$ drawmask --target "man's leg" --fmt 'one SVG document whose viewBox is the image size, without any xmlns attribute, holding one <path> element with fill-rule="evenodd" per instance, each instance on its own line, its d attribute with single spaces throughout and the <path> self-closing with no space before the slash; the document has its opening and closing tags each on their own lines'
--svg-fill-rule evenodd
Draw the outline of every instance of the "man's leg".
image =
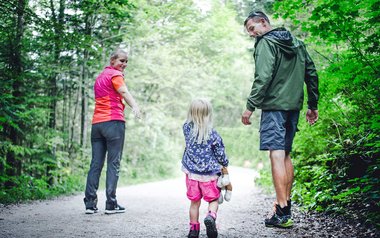
<svg viewBox="0 0 380 238">
<path fill-rule="evenodd" d="M 285 151 L 283 150 L 271 150 L 270 153 L 271 164 L 273 183 L 275 188 L 276 194 L 277 203 L 280 207 L 284 208 L 283 207 L 287 206 L 287 196 L 288 176 L 285 161 Z"/>
<path fill-rule="evenodd" d="M 292 186 L 294 179 L 294 170 L 290 155 L 290 152 L 292 149 L 293 140 L 298 129 L 297 130 L 297 126 L 299 119 L 299 111 L 289 111 L 287 114 L 287 120 L 285 124 L 286 131 L 285 138 L 285 164 L 288 177 L 287 190 L 287 200 L 290 201 L 291 197 L 291 192 Z"/>
<path fill-rule="evenodd" d="M 290 201 L 291 197 L 291 192 L 292 186 L 294 179 L 294 170 L 290 155 L 290 152 L 285 151 L 285 163 L 287 178 L 287 182 L 286 197 L 287 201 Z"/>
<path fill-rule="evenodd" d="M 292 128 L 295 130 L 289 130 L 289 115 L 292 112 L 282 111 L 276 112 L 265 112 L 265 119 L 269 121 L 265 124 L 274 125 L 272 128 L 270 125 L 268 130 L 265 126 L 262 127 L 261 134 L 267 133 L 261 137 L 261 144 L 263 144 L 262 149 L 268 148 L 270 151 L 270 155 L 272 172 L 273 182 L 276 193 L 275 215 L 274 213 L 271 218 L 265 220 L 265 225 L 268 227 L 276 227 L 287 228 L 293 226 L 293 222 L 291 218 L 290 204 L 288 201 L 290 198 L 290 193 L 293 180 L 293 168 L 289 153 L 291 150 L 292 141 L 295 133 L 296 127 Z"/>
<path fill-rule="evenodd" d="M 270 155 L 272 170 L 272 174 L 274 186 L 276 191 L 276 195 L 277 203 L 275 206 L 275 212 L 271 218 L 265 219 L 265 227 L 273 227 L 288 228 L 293 226 L 293 222 L 291 218 L 290 206 L 288 206 L 287 197 L 288 186 L 289 180 L 287 171 L 286 158 L 286 154 L 285 150 L 271 150 Z"/>
</svg>

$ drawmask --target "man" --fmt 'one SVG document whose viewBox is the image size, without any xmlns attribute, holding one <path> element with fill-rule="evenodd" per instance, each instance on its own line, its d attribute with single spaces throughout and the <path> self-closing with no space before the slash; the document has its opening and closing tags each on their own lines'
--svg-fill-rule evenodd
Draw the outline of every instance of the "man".
<svg viewBox="0 0 380 238">
<path fill-rule="evenodd" d="M 271 162 L 272 174 L 276 195 L 275 211 L 272 217 L 265 219 L 265 226 L 270 227 L 276 227 L 287 228 L 293 226 L 293 222 L 291 218 L 291 191 L 294 175 L 290 154 L 294 137 L 297 129 L 299 114 L 303 104 L 303 86 L 305 81 L 307 87 L 308 101 L 308 109 L 306 115 L 307 120 L 312 126 L 318 119 L 318 113 L 317 106 L 319 94 L 318 89 L 318 78 L 314 64 L 307 51 L 303 42 L 295 38 L 284 28 L 273 29 L 267 16 L 261 11 L 250 12 L 244 23 L 245 28 L 250 36 L 256 39 L 254 55 L 255 63 L 255 76 L 250 95 L 247 101 L 246 110 L 242 115 L 242 124 L 247 125 L 251 124 L 250 118 L 256 107 L 262 109 L 260 128 L 260 150 L 268 150 Z"/>
</svg>

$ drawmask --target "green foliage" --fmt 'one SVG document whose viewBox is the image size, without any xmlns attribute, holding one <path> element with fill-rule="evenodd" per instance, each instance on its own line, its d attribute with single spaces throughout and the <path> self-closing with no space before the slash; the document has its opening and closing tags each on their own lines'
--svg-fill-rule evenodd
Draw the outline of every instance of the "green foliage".
<svg viewBox="0 0 380 238">
<path fill-rule="evenodd" d="M 357 218 L 376 225 L 380 224 L 379 208 L 380 202 L 379 183 L 380 151 L 379 142 L 380 129 L 379 124 L 380 80 L 378 71 L 380 64 L 378 60 L 379 52 L 379 22 L 380 5 L 378 1 L 367 0 L 363 1 L 308 1 L 304 2 L 284 1 L 275 4 L 277 15 L 290 19 L 310 35 L 306 39 L 309 43 L 309 49 L 318 61 L 320 80 L 320 90 L 321 96 L 319 105 L 320 119 L 317 125 L 310 127 L 303 121 L 300 126 L 301 131 L 297 137 L 295 146 L 296 176 L 294 198 L 308 209 L 312 209 L 343 214 L 353 218 Z"/>
<path fill-rule="evenodd" d="M 11 182 L 15 185 L 8 189 L 2 189 L 0 192 L 0 201 L 5 204 L 10 203 L 15 203 L 30 200 L 45 199 L 49 198 L 63 194 L 70 194 L 76 191 L 85 189 L 84 188 L 81 177 L 77 176 L 72 176 L 67 178 L 64 182 L 56 184 L 53 186 L 49 185 L 46 177 L 38 178 L 24 175 L 19 177 L 6 177 L 0 176 L 0 183 Z"/>
<path fill-rule="evenodd" d="M 199 9 L 189 1 L 166 2 L 156 2 L 153 8 L 142 3 L 140 9 L 136 14 L 136 24 L 132 26 L 126 40 L 132 49 L 130 54 L 128 67 L 126 71 L 126 80 L 129 88 L 139 103 L 145 115 L 141 121 L 134 121 L 128 114 L 125 153 L 125 160 L 121 165 L 128 175 L 127 179 L 143 177 L 150 179 L 157 177 L 165 177 L 175 174 L 179 171 L 184 145 L 184 139 L 182 133 L 182 125 L 185 120 L 189 104 L 193 97 L 207 97 L 212 101 L 214 110 L 214 123 L 216 128 L 227 129 L 223 136 L 232 164 L 242 164 L 247 160 L 256 165 L 257 157 L 248 155 L 248 150 L 255 151 L 256 139 L 251 140 L 252 148 L 247 147 L 235 148 L 236 138 L 231 133 L 237 136 L 244 134 L 244 138 L 248 138 L 249 132 L 243 132 L 242 128 L 238 129 L 239 133 L 234 132 L 240 123 L 241 106 L 236 105 L 243 105 L 251 83 L 249 80 L 252 74 L 251 56 L 246 52 L 244 45 L 248 47 L 249 43 L 241 30 L 241 25 L 235 21 L 235 13 L 229 5 L 225 5 L 215 2 L 210 11 L 204 14 L 199 14 Z M 245 151 L 243 157 L 237 153 Z M 156 166 L 162 166 L 161 173 Z M 248 90 L 242 94 L 242 89 Z"/>
<path fill-rule="evenodd" d="M 87 67 L 93 67 L 102 55 L 98 48 L 115 44 L 103 41 L 104 34 L 118 34 L 122 22 L 127 22 L 129 15 L 124 13 L 133 9 L 133 5 L 126 1 L 95 1 L 82 1 L 78 2 L 68 1 L 21 1 L 0 4 L 0 26 L 0 61 L 1 69 L 0 78 L 2 83 L 0 105 L 0 171 L 1 203 L 16 202 L 24 200 L 44 198 L 76 190 L 83 187 L 83 182 L 79 179 L 84 173 L 83 163 L 87 157 L 81 154 L 87 148 L 81 144 L 79 132 L 87 130 L 78 120 L 80 113 L 88 113 L 81 109 L 81 103 L 85 109 L 86 79 L 92 73 Z M 114 39 L 120 41 L 121 35 Z"/>
<path fill-rule="evenodd" d="M 261 163 L 266 163 L 268 160 L 269 162 L 267 152 L 259 151 L 257 143 L 259 140 L 259 135 L 257 125 L 255 125 L 251 128 L 248 128 L 242 125 L 237 127 L 228 128 L 224 127 L 217 131 L 221 134 L 223 139 L 229 159 L 234 165 L 255 168 L 262 166 Z M 255 114 L 252 119 L 255 120 Z"/>
<path fill-rule="evenodd" d="M 128 108 L 126 112 L 126 136 L 121 171 L 120 183 L 125 184 L 165 178 L 180 173 L 180 163 L 184 145 L 182 127 L 190 100 L 195 97 L 209 97 L 214 105 L 214 119 L 216 128 L 222 128 L 224 141 L 233 164 L 256 166 L 261 157 L 257 154 L 250 156 L 250 151 L 256 151 L 257 138 L 249 140 L 249 131 L 242 128 L 235 130 L 240 124 L 240 115 L 251 85 L 252 66 L 251 55 L 245 50 L 252 44 L 243 33 L 241 23 L 236 22 L 236 13 L 231 4 L 213 0 L 209 10 L 188 0 L 170 1 L 149 1 L 145 0 L 129 1 L 55 1 L 28 1 L 26 5 L 18 6 L 11 2 L 0 4 L 0 59 L 1 78 L 0 119 L 0 167 L 1 203 L 43 198 L 78 189 L 83 187 L 91 156 L 89 141 L 90 123 L 94 105 L 92 87 L 96 75 L 109 61 L 108 55 L 117 47 L 126 48 L 129 53 L 129 62 L 125 74 L 126 82 L 130 91 L 140 105 L 144 115 L 142 120 L 134 120 Z M 237 144 L 236 137 L 241 137 L 241 144 Z M 14 55 L 20 55 L 18 61 L 14 61 Z"/>
<path fill-rule="evenodd" d="M 260 168 L 269 168 L 266 152 L 258 152 L 258 129 L 259 113 L 254 112 L 252 128 L 243 127 L 239 121 L 251 84 L 250 79 L 253 74 L 250 50 L 253 44 L 242 31 L 242 20 L 253 6 L 272 12 L 272 1 L 234 1 L 225 3 L 211 0 L 211 9 L 204 9 L 190 1 L 152 1 L 142 0 L 90 1 L 36 1 L 23 5 L 23 1 L 0 4 L 0 76 L 2 81 L 0 104 L 0 203 L 6 203 L 45 198 L 82 189 L 91 155 L 88 141 L 93 104 L 92 86 L 95 76 L 108 62 L 108 54 L 118 46 L 129 50 L 129 62 L 125 77 L 129 89 L 139 103 L 144 115 L 142 120 L 134 120 L 127 109 L 126 140 L 121 171 L 121 182 L 125 184 L 170 177 L 180 172 L 180 162 L 183 151 L 182 127 L 190 100 L 195 97 L 209 97 L 214 105 L 214 125 L 222 135 L 231 164 Z M 296 171 L 294 199 L 311 209 L 347 214 L 379 224 L 379 156 L 380 152 L 379 73 L 379 2 L 374 0 L 356 1 L 297 1 L 285 0 L 275 3 L 274 12 L 294 23 L 285 22 L 300 38 L 304 38 L 319 69 L 320 81 L 320 121 L 311 128 L 301 119 L 300 130 L 296 138 L 294 158 Z M 270 170 L 261 170 L 260 184 L 270 184 Z"/>
</svg>

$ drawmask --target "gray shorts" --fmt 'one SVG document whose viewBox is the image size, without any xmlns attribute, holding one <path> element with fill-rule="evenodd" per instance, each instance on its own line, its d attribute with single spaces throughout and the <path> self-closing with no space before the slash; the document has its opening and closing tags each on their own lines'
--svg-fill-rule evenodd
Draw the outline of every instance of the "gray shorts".
<svg viewBox="0 0 380 238">
<path fill-rule="evenodd" d="M 262 111 L 260 126 L 260 150 L 284 150 L 290 152 L 292 149 L 292 145 L 295 134 L 298 130 L 297 126 L 300 112 L 298 111 Z"/>
</svg>

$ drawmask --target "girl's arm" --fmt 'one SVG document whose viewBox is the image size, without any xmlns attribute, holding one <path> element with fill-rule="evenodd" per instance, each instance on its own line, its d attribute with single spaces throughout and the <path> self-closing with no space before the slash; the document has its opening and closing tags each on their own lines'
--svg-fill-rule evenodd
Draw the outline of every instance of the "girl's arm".
<svg viewBox="0 0 380 238">
<path fill-rule="evenodd" d="M 220 164 L 225 167 L 227 167 L 229 163 L 228 159 L 225 152 L 225 148 L 221 137 L 215 132 L 216 134 L 216 138 L 212 144 L 211 148 L 212 148 L 214 154 L 219 163 Z"/>
</svg>

